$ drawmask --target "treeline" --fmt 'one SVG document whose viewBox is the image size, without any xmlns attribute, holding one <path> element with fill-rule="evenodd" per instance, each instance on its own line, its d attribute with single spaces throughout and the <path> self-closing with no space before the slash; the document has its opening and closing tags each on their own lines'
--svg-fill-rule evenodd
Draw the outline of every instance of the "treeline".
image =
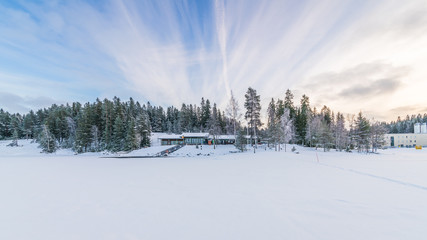
<svg viewBox="0 0 427 240">
<path fill-rule="evenodd" d="M 0 139 L 13 139 L 12 145 L 16 145 L 18 139 L 35 139 L 45 152 L 53 152 L 60 148 L 71 148 L 78 153 L 87 152 L 95 152 L 107 150 L 112 152 L 129 151 L 149 146 L 151 132 L 162 132 L 175 133 L 209 131 L 218 134 L 232 133 L 232 123 L 215 104 L 211 105 L 210 101 L 202 98 L 200 106 L 182 104 L 180 111 L 172 106 L 164 109 L 160 106 L 152 106 L 149 102 L 142 105 L 131 98 L 128 102 L 123 102 L 115 96 L 112 101 L 107 99 L 102 101 L 98 99 L 93 103 L 87 103 L 83 105 L 77 102 L 60 106 L 55 104 L 48 108 L 32 111 L 23 115 L 10 113 L 0 110 Z"/>
<path fill-rule="evenodd" d="M 264 132 L 264 136 L 275 146 L 291 142 L 307 146 L 316 147 L 321 147 L 326 150 L 333 148 L 340 150 L 347 150 L 356 149 L 359 151 L 374 151 L 384 144 L 384 134 L 387 133 L 386 123 L 367 119 L 360 111 L 358 115 L 349 115 L 345 116 L 339 112 L 335 114 L 331 109 L 324 105 L 319 112 L 315 107 L 311 108 L 309 98 L 306 94 L 302 96 L 299 106 L 294 106 L 294 97 L 291 91 L 287 90 L 283 99 L 272 99 L 267 110 L 268 121 L 267 126 Z"/>
<path fill-rule="evenodd" d="M 400 116 L 398 117 L 396 121 L 393 121 L 386 125 L 389 133 L 414 133 L 414 124 L 417 123 L 426 123 L 427 121 L 427 113 L 426 113 L 422 115 L 421 114 L 415 115 L 410 115 L 412 116 L 407 115 L 405 119 L 402 120 Z"/>
<path fill-rule="evenodd" d="M 335 114 L 331 109 L 325 106 L 319 110 L 310 106 L 309 96 L 303 95 L 298 105 L 294 104 L 294 96 L 290 89 L 286 91 L 284 97 L 271 100 L 267 110 L 267 123 L 263 124 L 261 120 L 261 107 L 260 98 L 255 89 L 249 87 L 245 95 L 244 110 L 241 109 L 232 92 L 226 111 L 221 111 L 216 104 L 202 98 L 200 105 L 192 104 L 182 104 L 180 109 L 173 106 L 165 108 L 158 106 L 152 106 L 149 102 L 142 105 L 131 98 L 125 102 L 116 97 L 111 100 L 106 99 L 102 101 L 98 99 L 93 103 L 87 103 L 83 105 L 77 102 L 64 105 L 55 105 L 22 115 L 18 113 L 13 114 L 0 110 L 0 139 L 13 139 L 11 145 L 17 145 L 17 139 L 35 139 L 45 152 L 53 152 L 60 148 L 70 148 L 79 153 L 88 152 L 109 151 L 113 152 L 128 151 L 150 146 L 150 140 L 151 132 L 181 133 L 186 132 L 208 132 L 213 136 L 221 134 L 232 134 L 236 136 L 236 146 L 243 151 L 247 143 L 254 143 L 261 140 L 278 148 L 280 144 L 292 143 L 315 147 L 322 147 L 326 150 L 333 148 L 340 150 L 358 149 L 360 151 L 374 150 L 383 144 L 384 134 L 388 132 L 395 133 L 413 132 L 413 123 L 427 121 L 427 114 L 409 117 L 404 120 L 388 123 L 369 120 L 360 113 L 356 115 L 344 115 L 339 112 Z M 245 124 L 240 123 L 244 115 Z M 247 139 L 245 135 L 249 135 L 251 139 Z"/>
</svg>

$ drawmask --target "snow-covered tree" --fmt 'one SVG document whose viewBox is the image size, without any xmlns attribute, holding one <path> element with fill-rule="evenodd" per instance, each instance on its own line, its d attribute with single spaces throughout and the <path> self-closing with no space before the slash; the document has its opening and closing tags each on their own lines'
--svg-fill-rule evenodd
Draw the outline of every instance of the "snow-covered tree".
<svg viewBox="0 0 427 240">
<path fill-rule="evenodd" d="M 289 113 L 291 121 L 292 120 L 294 120 L 296 116 L 296 112 L 295 107 L 293 101 L 294 96 L 291 90 L 287 89 L 286 94 L 285 92 L 284 108 L 285 108 L 289 109 Z"/>
<path fill-rule="evenodd" d="M 272 97 L 271 101 L 268 106 L 267 111 L 267 134 L 269 138 L 269 143 L 272 143 L 275 147 L 277 151 L 277 145 L 279 142 L 281 134 L 279 131 L 281 130 L 279 124 L 277 117 L 276 111 L 276 107 L 274 99 Z"/>
<path fill-rule="evenodd" d="M 285 147 L 285 153 L 286 151 L 286 144 L 288 144 L 290 140 L 292 140 L 295 134 L 294 129 L 293 121 L 290 117 L 290 111 L 288 108 L 284 108 L 284 112 L 280 119 L 280 125 L 281 131 L 280 131 L 282 135 L 281 138 L 281 142 L 284 143 Z"/>
<path fill-rule="evenodd" d="M 321 116 L 314 114 L 314 116 L 309 120 L 307 128 L 306 137 L 307 140 L 310 146 L 310 147 L 315 146 L 317 149 L 318 145 L 319 141 L 320 143 L 321 129 L 322 125 Z"/>
<path fill-rule="evenodd" d="M 14 147 L 18 146 L 18 141 L 19 137 L 17 129 L 14 129 L 12 137 L 12 142 L 6 146 L 9 146 Z"/>
<path fill-rule="evenodd" d="M 245 133 L 244 129 L 239 128 L 237 131 L 237 135 L 235 143 L 235 147 L 241 151 L 246 151 L 246 144 L 247 139 L 245 137 Z"/>
<path fill-rule="evenodd" d="M 138 145 L 135 128 L 135 121 L 132 119 L 131 119 L 127 127 L 127 131 L 125 141 L 124 151 L 131 151 L 137 149 L 138 149 Z"/>
<path fill-rule="evenodd" d="M 250 87 L 249 87 L 245 95 L 245 103 L 244 105 L 246 109 L 245 118 L 248 123 L 248 127 L 251 131 L 250 133 L 251 139 L 251 143 L 255 143 L 255 147 L 256 149 L 257 134 L 257 130 L 262 124 L 261 125 L 260 114 L 261 107 L 260 100 L 260 95 L 257 95 L 256 90 Z M 255 141 L 252 140 L 255 139 Z"/>
<path fill-rule="evenodd" d="M 355 121 L 355 125 L 354 130 L 355 141 L 357 145 L 358 151 L 361 152 L 364 150 L 368 152 L 369 151 L 370 137 L 370 125 L 369 120 L 364 117 L 362 113 L 363 112 L 359 112 Z"/>
<path fill-rule="evenodd" d="M 42 130 L 38 138 L 38 142 L 39 142 L 43 152 L 50 153 L 55 152 L 57 148 L 57 146 L 56 142 L 47 125 L 45 123 L 42 127 Z"/>
<path fill-rule="evenodd" d="M 112 151 L 114 152 L 118 152 L 123 150 L 124 146 L 125 134 L 124 135 L 125 131 L 123 120 L 119 117 L 121 116 L 117 116 L 115 120 L 113 128 L 113 132 Z"/>
<path fill-rule="evenodd" d="M 92 141 L 91 144 L 91 151 L 95 151 L 96 152 L 100 150 L 100 145 L 99 141 L 100 135 L 98 127 L 95 125 L 94 124 L 91 128 Z"/>
<path fill-rule="evenodd" d="M 339 112 L 337 114 L 337 119 L 336 121 L 334 133 L 335 133 L 335 143 L 337 150 L 342 151 L 347 145 L 347 132 L 345 128 L 345 120 L 344 115 Z"/>
<path fill-rule="evenodd" d="M 310 113 L 311 112 L 309 103 L 309 99 L 307 95 L 303 95 L 301 99 L 301 106 L 296 113 L 296 120 L 295 124 L 296 136 L 299 142 L 304 145 L 305 143 L 308 125 Z"/>
<path fill-rule="evenodd" d="M 144 109 L 141 114 L 137 117 L 136 124 L 137 139 L 139 140 L 139 147 L 146 147 L 150 146 L 150 145 L 151 125 L 149 120 L 148 115 Z"/>
<path fill-rule="evenodd" d="M 240 120 L 241 116 L 240 110 L 238 102 L 235 98 L 232 91 L 231 92 L 231 96 L 228 105 L 226 109 L 226 116 L 230 118 L 232 122 L 233 128 L 233 133 L 236 138 L 237 132 L 237 125 Z"/>
<path fill-rule="evenodd" d="M 377 149 L 383 146 L 385 142 L 385 136 L 384 136 L 387 132 L 387 130 L 385 126 L 385 123 L 383 123 L 373 120 L 371 125 L 370 132 L 370 136 L 372 148 L 372 151 L 376 153 Z"/>
</svg>

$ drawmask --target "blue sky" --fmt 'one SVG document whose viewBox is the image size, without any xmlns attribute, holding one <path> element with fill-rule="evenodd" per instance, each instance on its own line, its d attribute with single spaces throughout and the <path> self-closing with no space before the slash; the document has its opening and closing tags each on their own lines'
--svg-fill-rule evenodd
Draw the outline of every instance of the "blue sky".
<svg viewBox="0 0 427 240">
<path fill-rule="evenodd" d="M 166 106 L 200 102 L 201 97 L 209 98 L 225 108 L 231 89 L 242 104 L 244 93 L 250 85 L 261 94 L 264 110 L 271 98 L 283 98 L 287 88 L 294 90 L 297 103 L 302 93 L 309 94 L 313 106 L 320 107 L 325 104 L 337 111 L 354 114 L 361 110 L 377 119 L 391 120 L 408 113 L 427 112 L 425 89 L 427 89 L 427 71 L 424 66 L 427 61 L 427 3 L 423 1 L 350 1 L 334 0 L 312 1 L 195 1 L 17 1 L 0 1 L 0 108 L 13 112 L 25 112 L 58 103 L 78 101 L 84 102 L 117 96 L 125 100 L 131 97 L 142 102 L 149 101 L 157 105 Z"/>
</svg>

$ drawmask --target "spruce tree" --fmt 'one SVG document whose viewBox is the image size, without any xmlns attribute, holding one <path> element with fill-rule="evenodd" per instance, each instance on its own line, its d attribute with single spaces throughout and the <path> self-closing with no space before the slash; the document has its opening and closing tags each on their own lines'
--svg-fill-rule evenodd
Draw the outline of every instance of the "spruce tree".
<svg viewBox="0 0 427 240">
<path fill-rule="evenodd" d="M 201 117 L 200 124 L 201 122 L 201 129 L 206 130 L 208 130 L 209 126 L 208 125 L 211 118 L 211 108 L 209 99 L 205 100 L 207 101 L 205 103 L 203 97 L 202 99 Z"/>
<path fill-rule="evenodd" d="M 235 140 L 235 147 L 239 150 L 243 152 L 244 151 L 246 151 L 246 144 L 247 139 L 245 137 L 245 133 L 244 129 L 238 129 L 237 134 L 237 136 Z"/>
<path fill-rule="evenodd" d="M 18 142 L 19 136 L 17 129 L 14 129 L 12 137 L 12 142 L 6 146 L 9 146 L 14 147 L 18 146 Z"/>
<path fill-rule="evenodd" d="M 366 119 L 363 115 L 361 110 L 357 116 L 355 123 L 355 131 L 356 141 L 359 153 L 366 149 L 366 152 L 368 152 L 370 139 L 369 140 L 370 134 L 370 125 L 369 120 Z"/>
<path fill-rule="evenodd" d="M 345 148 L 346 144 L 346 137 L 345 120 L 344 116 L 339 111 L 337 114 L 337 118 L 335 128 L 335 138 L 336 148 L 340 151 L 341 151 Z"/>
<path fill-rule="evenodd" d="M 248 123 L 248 126 L 251 131 L 250 133 L 251 139 L 251 145 L 254 141 L 252 140 L 255 139 L 255 147 L 256 149 L 257 133 L 257 129 L 261 126 L 260 113 L 261 108 L 260 99 L 260 95 L 257 95 L 256 90 L 250 87 L 249 87 L 245 95 L 245 103 L 244 105 L 246 109 L 245 118 Z"/>
<path fill-rule="evenodd" d="M 92 141 L 92 135 L 91 130 L 92 126 L 90 120 L 90 109 L 89 104 L 85 104 L 85 106 L 82 111 L 78 118 L 77 124 L 76 135 L 76 142 L 75 146 L 78 153 L 87 152 L 89 149 L 91 145 Z"/>
<path fill-rule="evenodd" d="M 285 94 L 284 107 L 285 108 L 289 109 L 289 113 L 291 121 L 292 120 L 294 120 L 296 116 L 296 112 L 295 107 L 293 101 L 294 96 L 292 92 L 288 89 L 287 89 Z"/>
<path fill-rule="evenodd" d="M 140 148 L 145 147 L 149 147 L 150 145 L 151 126 L 147 112 L 146 112 L 144 108 L 141 113 L 137 118 L 136 123 L 136 131 L 139 136 L 139 146 Z"/>
<path fill-rule="evenodd" d="M 120 116 L 117 116 L 114 122 L 113 129 L 112 147 L 112 151 L 114 152 L 118 152 L 123 150 L 124 146 L 125 130 L 123 121 Z"/>
<path fill-rule="evenodd" d="M 267 110 L 268 121 L 267 124 L 267 134 L 270 140 L 269 142 L 273 143 L 277 151 L 277 144 L 279 144 L 281 135 L 281 130 L 277 111 L 276 110 L 276 105 L 274 99 L 272 98 Z"/>
<path fill-rule="evenodd" d="M 135 122 L 132 118 L 129 122 L 127 129 L 127 131 L 125 141 L 125 145 L 124 150 L 127 151 L 131 151 L 137 149 L 138 149 L 138 145 L 136 135 L 135 126 Z"/>
<path fill-rule="evenodd" d="M 295 123 L 297 137 L 298 137 L 299 144 L 300 143 L 304 145 L 305 143 L 307 131 L 309 116 L 310 112 L 311 112 L 309 104 L 309 98 L 305 95 L 303 95 L 301 101 L 301 107 L 298 109 L 296 117 L 296 125 Z"/>
<path fill-rule="evenodd" d="M 47 125 L 45 123 L 42 127 L 42 130 L 38 138 L 38 141 L 43 152 L 48 153 L 52 153 L 56 151 L 57 147 L 57 146 L 56 142 Z"/>
</svg>

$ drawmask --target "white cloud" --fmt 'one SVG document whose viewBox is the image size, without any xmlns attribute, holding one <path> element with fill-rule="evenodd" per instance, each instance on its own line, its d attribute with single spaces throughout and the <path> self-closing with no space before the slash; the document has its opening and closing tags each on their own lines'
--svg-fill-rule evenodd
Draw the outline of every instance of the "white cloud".
<svg viewBox="0 0 427 240">
<path fill-rule="evenodd" d="M 378 112 L 377 116 L 391 120 L 399 107 L 419 104 L 427 99 L 421 90 L 427 88 L 427 71 L 423 65 L 427 60 L 427 7 L 425 1 L 342 1 L 338 0 L 316 1 L 217 1 L 207 3 L 210 7 L 201 20 L 193 1 L 112 1 L 96 7 L 82 2 L 57 3 L 50 5 L 40 5 L 24 2 L 25 11 L 0 8 L 3 18 L 0 22 L 0 51 L 9 58 L 21 63 L 23 68 L 0 68 L 0 73 L 19 76 L 19 79 L 42 79 L 43 84 L 32 92 L 20 83 L 15 83 L 8 78 L 0 79 L 0 85 L 7 91 L 15 93 L 21 91 L 20 96 L 45 96 L 45 89 L 55 89 L 65 97 L 75 100 L 88 99 L 88 94 L 97 94 L 91 97 L 133 97 L 138 100 L 149 100 L 155 104 L 179 106 L 182 102 L 199 103 L 201 97 L 209 98 L 224 108 L 228 100 L 229 89 L 233 91 L 241 104 L 247 87 L 252 86 L 262 96 L 264 112 L 271 97 L 283 97 L 287 88 L 295 89 L 296 96 L 306 92 L 314 104 L 325 104 L 338 111 L 355 112 L 362 110 L 369 112 Z M 351 101 L 361 93 L 369 93 L 364 101 Z M 370 88 L 382 89 L 377 91 Z"/>
</svg>

